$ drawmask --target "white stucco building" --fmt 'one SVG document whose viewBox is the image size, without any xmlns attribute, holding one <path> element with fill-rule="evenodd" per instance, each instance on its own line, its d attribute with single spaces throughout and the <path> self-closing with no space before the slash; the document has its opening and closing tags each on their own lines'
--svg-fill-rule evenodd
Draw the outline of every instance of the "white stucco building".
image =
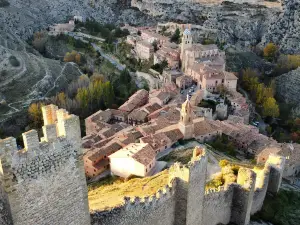
<svg viewBox="0 0 300 225">
<path fill-rule="evenodd" d="M 109 156 L 111 173 L 118 176 L 125 178 L 131 175 L 135 175 L 137 176 L 144 177 L 151 174 L 152 171 L 155 166 L 156 160 L 155 161 L 156 154 L 152 147 L 146 143 L 132 143 Z"/>
</svg>

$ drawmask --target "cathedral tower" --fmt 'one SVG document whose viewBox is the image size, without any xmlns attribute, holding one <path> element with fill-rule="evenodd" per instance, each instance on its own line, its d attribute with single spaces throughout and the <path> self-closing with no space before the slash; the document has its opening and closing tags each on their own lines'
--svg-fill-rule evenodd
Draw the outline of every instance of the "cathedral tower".
<svg viewBox="0 0 300 225">
<path fill-rule="evenodd" d="M 183 134 L 184 135 L 184 139 L 189 139 L 193 138 L 194 134 L 194 123 L 193 125 L 194 114 L 192 108 L 192 106 L 189 100 L 189 98 L 187 95 L 187 99 L 182 105 L 182 107 L 180 115 L 180 120 L 178 124 L 180 130 Z"/>
<path fill-rule="evenodd" d="M 181 49 L 181 53 L 180 57 L 181 59 L 182 71 L 184 71 L 185 67 L 184 69 L 185 61 L 185 49 L 192 47 L 192 40 L 191 27 L 189 24 L 189 27 L 184 30 L 182 38 Z"/>
</svg>

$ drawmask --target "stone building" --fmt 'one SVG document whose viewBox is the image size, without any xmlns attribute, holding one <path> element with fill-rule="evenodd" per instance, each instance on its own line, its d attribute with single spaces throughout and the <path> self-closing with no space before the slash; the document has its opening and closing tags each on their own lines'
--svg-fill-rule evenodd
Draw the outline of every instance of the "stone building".
<svg viewBox="0 0 300 225">
<path fill-rule="evenodd" d="M 143 40 L 141 41 L 137 41 L 136 44 L 136 50 L 137 56 L 141 59 L 148 60 L 153 56 L 154 52 L 154 48 L 152 44 L 147 41 Z"/>
<path fill-rule="evenodd" d="M 77 116 L 68 114 L 64 109 L 59 109 L 53 105 L 49 105 L 42 108 L 44 121 L 43 132 L 43 138 L 39 139 L 37 131 L 33 130 L 23 133 L 24 149 L 18 150 L 15 138 L 8 138 L 0 141 L 1 173 L 0 177 L 1 183 L 0 187 L 1 191 L 0 201 L 5 201 L 0 210 L 0 224 L 27 225 L 37 224 L 42 225 L 49 225 L 90 224 L 90 217 L 87 196 L 87 187 L 84 172 L 82 157 L 80 124 Z M 5 207 L 7 211 L 4 223 L 1 221 Z"/>
<path fill-rule="evenodd" d="M 129 177 L 130 175 L 134 175 L 142 177 L 149 176 L 155 167 L 156 160 L 155 159 L 156 153 L 149 144 L 145 143 L 132 143 L 121 149 L 115 153 L 109 156 L 110 162 L 111 173 L 118 176 L 125 178 Z"/>
<path fill-rule="evenodd" d="M 148 91 L 147 91 L 143 89 L 139 90 L 135 93 L 122 105 L 118 108 L 118 109 L 125 112 L 130 112 L 137 108 L 142 106 L 146 104 L 148 101 L 149 95 Z"/>
<path fill-rule="evenodd" d="M 173 43 L 168 43 L 161 47 L 160 49 L 155 52 L 154 57 L 154 64 L 161 63 L 165 60 L 166 61 L 168 62 L 168 67 L 173 70 L 179 68 L 180 58 L 180 50 L 179 50 L 177 45 Z"/>
<path fill-rule="evenodd" d="M 184 32 L 183 32 L 181 48 L 181 56 L 180 54 L 181 61 L 182 71 L 187 75 L 191 76 L 198 85 L 199 89 L 205 89 L 211 92 L 217 91 L 217 85 L 223 85 L 229 89 L 235 90 L 237 85 L 237 77 L 233 73 L 225 72 L 225 53 L 220 51 L 216 45 L 212 44 L 211 45 L 193 44 L 193 40 L 192 33 L 190 28 L 186 28 Z"/>
<path fill-rule="evenodd" d="M 216 110 L 217 118 L 220 120 L 225 120 L 227 118 L 228 112 L 228 106 L 226 104 L 222 103 L 221 103 L 216 106 Z"/>
<path fill-rule="evenodd" d="M 178 127 L 182 133 L 184 137 L 184 139 L 189 139 L 193 138 L 194 134 L 194 113 L 192 109 L 192 105 L 191 105 L 189 100 L 188 97 L 185 103 L 183 103 L 182 108 L 180 112 L 180 120 L 178 124 Z"/>
<path fill-rule="evenodd" d="M 66 32 L 71 32 L 73 31 L 75 27 L 75 23 L 74 20 L 70 20 L 69 23 L 61 24 L 56 24 L 52 26 L 49 27 L 49 35 L 54 35 L 54 36 L 65 33 Z"/>
<path fill-rule="evenodd" d="M 184 76 L 177 77 L 176 79 L 176 83 L 177 87 L 179 87 L 181 89 L 185 89 L 192 86 L 193 82 L 192 78 L 189 76 L 184 75 Z"/>
</svg>

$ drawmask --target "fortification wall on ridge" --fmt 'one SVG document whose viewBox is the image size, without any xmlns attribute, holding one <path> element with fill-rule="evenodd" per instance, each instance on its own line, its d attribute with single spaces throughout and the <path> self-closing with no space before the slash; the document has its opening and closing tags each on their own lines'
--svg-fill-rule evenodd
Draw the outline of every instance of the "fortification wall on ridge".
<svg viewBox="0 0 300 225">
<path fill-rule="evenodd" d="M 2 187 L 4 188 L 10 206 L 13 223 L 15 225 L 30 225 L 35 224 L 44 225 L 48 224 L 57 225 L 66 225 L 73 224 L 75 225 L 90 224 L 90 216 L 88 206 L 87 193 L 87 189 L 82 158 L 79 118 L 73 115 L 69 115 L 66 111 L 57 109 L 57 107 L 51 105 L 43 108 L 44 121 L 45 123 L 43 130 L 44 136 L 40 142 L 37 131 L 33 130 L 23 133 L 24 149 L 18 151 L 15 138 L 8 138 L 0 141 L 0 153 L 3 153 L 1 158 L 4 180 Z"/>
<path fill-rule="evenodd" d="M 204 151 L 198 158 L 198 160 L 193 161 L 193 158 L 190 167 L 190 175 L 188 188 L 187 209 L 187 220 L 186 224 L 189 225 L 202 225 L 203 211 L 203 205 L 204 199 L 206 179 L 206 174 L 208 160 L 207 156 Z"/>
<path fill-rule="evenodd" d="M 3 187 L 2 186 L 2 182 L 0 182 L 0 224 L 3 225 L 12 225 L 12 221 L 11 216 L 9 204 L 6 192 L 5 192 Z"/>
<path fill-rule="evenodd" d="M 174 179 L 170 186 L 166 186 L 163 190 L 159 190 L 155 195 L 149 197 L 141 198 L 137 198 L 132 199 L 128 198 L 125 198 L 125 203 L 121 206 L 108 211 L 98 212 L 94 212 L 91 216 L 93 225 L 133 225 L 137 224 L 142 225 L 172 225 L 176 222 L 174 221 L 175 209 L 175 191 L 178 180 Z"/>
<path fill-rule="evenodd" d="M 129 199 L 126 199 L 125 204 L 112 210 L 100 212 L 94 212 L 92 215 L 92 225 L 116 225 L 114 224 L 126 225 L 138 224 L 145 225 L 159 224 L 160 225 L 185 225 L 189 224 L 198 225 L 208 225 L 227 224 L 232 222 L 238 225 L 246 225 L 249 223 L 251 214 L 261 209 L 267 190 L 268 190 L 270 170 L 274 169 L 274 177 L 279 179 L 284 168 L 284 163 L 279 156 L 274 156 L 270 163 L 266 163 L 264 170 L 252 170 L 248 168 L 240 168 L 238 173 L 237 182 L 228 184 L 226 187 L 220 187 L 215 190 L 211 189 L 205 192 L 207 160 L 207 156 L 204 150 L 196 147 L 194 151 L 192 161 L 187 165 L 183 165 L 179 163 L 175 163 L 169 170 L 169 181 L 171 184 L 171 188 L 167 187 L 165 192 L 168 193 L 159 198 L 155 197 L 149 202 L 152 197 L 142 200 L 138 198 L 132 201 L 135 203 L 130 203 Z M 277 189 L 280 182 L 276 182 L 271 189 Z M 158 196 L 162 196 L 159 192 Z"/>
<path fill-rule="evenodd" d="M 202 225 L 207 225 L 228 224 L 230 221 L 231 214 L 231 210 L 233 195 L 233 189 L 232 185 L 227 187 L 222 186 L 217 189 L 211 189 L 207 191 L 206 192 L 204 198 L 203 214 L 203 218 Z"/>
<path fill-rule="evenodd" d="M 255 188 L 253 196 L 253 200 L 251 210 L 251 215 L 252 215 L 261 210 L 267 192 L 269 180 L 269 177 L 270 167 L 265 167 L 264 169 L 256 172 L 256 179 Z"/>
</svg>

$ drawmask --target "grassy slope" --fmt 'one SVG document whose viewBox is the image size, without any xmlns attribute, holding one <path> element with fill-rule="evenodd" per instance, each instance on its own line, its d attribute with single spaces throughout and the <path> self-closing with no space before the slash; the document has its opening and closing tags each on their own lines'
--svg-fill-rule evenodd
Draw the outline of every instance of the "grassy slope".
<svg viewBox="0 0 300 225">
<path fill-rule="evenodd" d="M 90 210 L 100 210 L 112 208 L 116 206 L 121 205 L 125 196 L 132 197 L 139 196 L 137 197 L 149 196 L 155 194 L 158 190 L 162 188 L 168 184 L 168 172 L 169 171 L 165 170 L 151 177 L 141 178 L 134 178 L 126 182 L 125 182 L 118 178 L 111 177 L 97 183 L 89 185 L 89 189 L 88 196 Z"/>
<path fill-rule="evenodd" d="M 180 162 L 184 164 L 186 164 L 190 161 L 193 154 L 193 152 L 194 148 L 190 148 L 183 150 L 181 149 L 175 150 L 160 159 L 161 161 L 176 162 Z"/>
</svg>

